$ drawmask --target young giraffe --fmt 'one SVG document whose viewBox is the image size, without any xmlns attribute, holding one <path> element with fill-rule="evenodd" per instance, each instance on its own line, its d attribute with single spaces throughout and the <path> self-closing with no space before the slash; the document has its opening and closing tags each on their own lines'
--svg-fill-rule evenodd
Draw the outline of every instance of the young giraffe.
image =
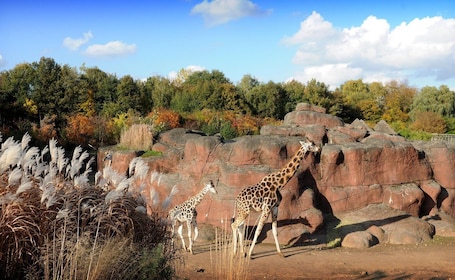
<svg viewBox="0 0 455 280">
<path fill-rule="evenodd" d="M 244 188 L 237 196 L 235 202 L 235 217 L 231 225 L 233 237 L 234 254 L 236 254 L 237 246 L 237 238 L 239 238 L 241 252 L 245 257 L 243 243 L 244 223 L 249 214 L 251 209 L 257 212 L 262 211 L 255 233 L 251 246 L 248 255 L 250 259 L 257 239 L 270 213 L 272 213 L 272 230 L 278 254 L 283 257 L 278 243 L 277 230 L 277 225 L 278 207 L 282 198 L 279 190 L 288 182 L 295 173 L 304 157 L 309 152 L 319 152 L 321 148 L 317 146 L 307 139 L 306 141 L 300 141 L 301 147 L 286 165 L 280 170 L 264 177 L 258 184 Z"/>
<path fill-rule="evenodd" d="M 182 232 L 183 230 L 183 223 L 186 221 L 187 225 L 189 244 L 188 251 L 193 254 L 192 248 L 193 244 L 193 241 L 195 241 L 198 235 L 198 231 L 197 224 L 196 220 L 197 216 L 196 206 L 201 202 L 207 192 L 217 193 L 217 192 L 211 179 L 200 192 L 196 195 L 190 198 L 184 202 L 176 206 L 169 211 L 169 218 L 171 222 L 172 226 L 172 237 L 174 234 L 174 229 L 176 224 L 179 223 L 178 231 L 183 247 L 185 251 L 187 250 L 183 236 Z M 192 238 L 192 225 L 194 228 L 194 238 Z"/>
</svg>

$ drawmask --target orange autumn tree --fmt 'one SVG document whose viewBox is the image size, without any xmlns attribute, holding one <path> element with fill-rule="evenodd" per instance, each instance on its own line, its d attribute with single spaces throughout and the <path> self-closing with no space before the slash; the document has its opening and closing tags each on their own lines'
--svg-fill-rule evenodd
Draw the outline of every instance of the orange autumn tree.
<svg viewBox="0 0 455 280">
<path fill-rule="evenodd" d="M 167 109 L 163 108 L 160 108 L 156 109 L 152 112 L 148 114 L 147 118 L 151 119 L 153 127 L 158 132 L 168 129 L 179 127 L 181 122 L 181 118 L 180 114 L 174 111 Z"/>
<path fill-rule="evenodd" d="M 90 117 L 89 117 L 84 114 L 79 113 L 68 117 L 68 122 L 66 130 L 66 135 L 67 141 L 71 143 L 76 144 L 86 145 L 94 142 L 94 135 L 95 127 L 93 122 Z"/>
</svg>

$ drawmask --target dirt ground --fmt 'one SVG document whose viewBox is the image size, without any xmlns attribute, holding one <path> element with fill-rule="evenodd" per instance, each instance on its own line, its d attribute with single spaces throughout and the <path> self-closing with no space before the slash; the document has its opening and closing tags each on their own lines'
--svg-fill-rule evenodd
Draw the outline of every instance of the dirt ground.
<svg viewBox="0 0 455 280">
<path fill-rule="evenodd" d="M 301 245 L 283 249 L 284 258 L 277 255 L 274 244 L 257 244 L 254 249 L 253 255 L 251 260 L 238 257 L 230 258 L 226 249 L 218 249 L 212 244 L 207 244 L 196 243 L 194 247 L 194 256 L 183 252 L 181 260 L 177 266 L 178 279 L 321 279 L 446 279 L 455 279 L 455 237 L 435 237 L 433 240 L 415 245 L 400 245 L 380 244 L 367 249 L 350 249 L 341 247 L 329 249 L 321 245 Z M 244 269 L 237 276 L 228 267 Z"/>
</svg>

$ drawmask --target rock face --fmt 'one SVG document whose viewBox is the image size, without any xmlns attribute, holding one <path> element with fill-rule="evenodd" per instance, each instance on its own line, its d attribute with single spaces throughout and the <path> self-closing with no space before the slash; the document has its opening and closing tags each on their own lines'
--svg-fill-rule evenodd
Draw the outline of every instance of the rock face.
<svg viewBox="0 0 455 280">
<path fill-rule="evenodd" d="M 287 114 L 281 126 L 263 126 L 259 135 L 241 137 L 227 141 L 217 136 L 207 136 L 180 128 L 161 133 L 156 140 L 152 150 L 161 151 L 164 155 L 145 159 L 154 173 L 153 180 L 148 181 L 144 194 L 149 194 L 152 187 L 164 201 L 175 184 L 179 190 L 170 206 L 182 202 L 199 191 L 207 180 L 214 180 L 219 194 L 207 196 L 198 207 L 198 221 L 225 228 L 233 214 L 234 199 L 241 189 L 257 183 L 266 175 L 283 167 L 299 148 L 299 140 L 305 137 L 322 146 L 322 153 L 308 155 L 295 175 L 281 191 L 283 198 L 279 208 L 279 239 L 282 244 L 301 238 L 304 234 L 313 233 L 323 226 L 325 215 L 347 213 L 377 204 L 403 211 L 416 218 L 443 212 L 455 219 L 455 147 L 441 142 L 411 142 L 395 134 L 376 131 L 370 128 L 362 121 L 357 120 L 351 124 L 346 124 L 339 118 L 326 114 L 324 108 L 303 104 L 297 104 L 296 110 Z M 113 153 L 112 167 L 120 172 L 126 172 L 130 160 L 139 154 L 134 152 Z M 262 240 L 273 242 L 270 223 L 264 227 Z M 103 167 L 104 154 L 110 150 L 108 146 L 99 151 L 98 160 L 99 170 Z M 254 214 L 249 219 L 249 226 L 254 228 L 258 215 Z M 362 246 L 375 242 L 368 239 Z M 380 130 L 384 131 L 383 123 Z"/>
</svg>

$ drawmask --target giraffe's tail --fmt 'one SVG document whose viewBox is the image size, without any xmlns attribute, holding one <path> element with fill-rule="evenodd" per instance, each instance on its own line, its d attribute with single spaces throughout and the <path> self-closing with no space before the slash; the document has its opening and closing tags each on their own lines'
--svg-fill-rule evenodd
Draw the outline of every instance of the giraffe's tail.
<svg viewBox="0 0 455 280">
<path fill-rule="evenodd" d="M 237 203 L 235 201 L 234 203 L 234 211 L 232 212 L 234 212 L 232 217 L 231 218 L 231 224 L 235 222 L 236 211 L 236 207 Z"/>
</svg>

